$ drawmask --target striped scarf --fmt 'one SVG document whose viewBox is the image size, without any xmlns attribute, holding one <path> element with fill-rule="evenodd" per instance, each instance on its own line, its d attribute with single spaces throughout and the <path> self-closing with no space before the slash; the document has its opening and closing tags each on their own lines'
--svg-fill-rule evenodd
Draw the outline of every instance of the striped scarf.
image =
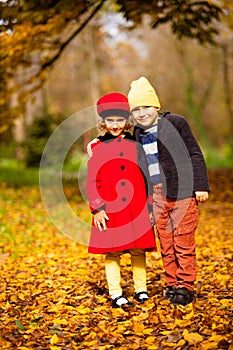
<svg viewBox="0 0 233 350">
<path fill-rule="evenodd" d="M 144 133 L 140 134 L 142 144 L 146 155 L 148 166 L 150 176 L 150 180 L 153 186 L 161 182 L 159 166 L 158 159 L 157 135 L 157 125 L 155 125 L 149 129 L 145 130 Z"/>
</svg>

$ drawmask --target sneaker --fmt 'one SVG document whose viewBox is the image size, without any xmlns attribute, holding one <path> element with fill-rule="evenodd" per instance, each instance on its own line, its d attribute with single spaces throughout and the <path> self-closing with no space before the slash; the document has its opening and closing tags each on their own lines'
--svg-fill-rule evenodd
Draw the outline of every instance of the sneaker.
<svg viewBox="0 0 233 350">
<path fill-rule="evenodd" d="M 134 299 L 143 304 L 143 303 L 149 299 L 149 297 L 147 293 L 148 292 L 143 291 L 135 293 L 134 298 Z"/>
<path fill-rule="evenodd" d="M 167 300 L 172 301 L 172 299 L 173 299 L 175 295 L 176 289 L 174 286 L 168 286 L 166 290 L 165 289 L 165 293 L 163 299 L 163 300 Z"/>
<path fill-rule="evenodd" d="M 184 288 L 177 288 L 175 292 L 175 294 L 171 302 L 174 305 L 181 305 L 185 306 L 192 302 L 193 302 L 194 298 L 194 292 L 187 289 L 188 288 L 182 287 Z"/>
<path fill-rule="evenodd" d="M 132 307 L 133 305 L 133 303 L 131 302 L 126 298 L 121 295 L 122 296 L 118 296 L 113 299 L 112 300 L 112 307 L 115 308 L 120 308 L 126 306 Z"/>
</svg>

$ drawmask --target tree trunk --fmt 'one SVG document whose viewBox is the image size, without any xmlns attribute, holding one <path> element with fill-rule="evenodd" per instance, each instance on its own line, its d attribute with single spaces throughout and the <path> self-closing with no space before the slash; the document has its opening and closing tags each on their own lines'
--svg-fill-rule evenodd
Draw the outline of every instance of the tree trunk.
<svg viewBox="0 0 233 350">
<path fill-rule="evenodd" d="M 87 50 L 87 57 L 89 57 L 88 64 L 89 62 L 89 73 L 90 89 L 92 100 L 94 106 L 99 96 L 99 77 L 97 63 L 97 55 L 96 57 L 97 48 L 95 44 L 95 36 L 96 26 L 95 25 L 89 27 L 86 32 Z M 83 138 L 83 146 L 82 148 L 84 153 L 86 153 L 87 145 L 91 140 L 91 130 L 89 130 L 84 133 Z M 94 119 L 92 123 L 96 124 L 96 120 Z"/>
<path fill-rule="evenodd" d="M 233 113 L 232 100 L 231 87 L 230 76 L 229 57 L 230 57 L 228 44 L 224 44 L 220 47 L 222 48 L 223 58 L 223 78 L 224 90 L 224 94 L 225 102 L 230 123 L 230 131 L 229 136 L 230 134 L 232 138 L 233 132 Z"/>
</svg>

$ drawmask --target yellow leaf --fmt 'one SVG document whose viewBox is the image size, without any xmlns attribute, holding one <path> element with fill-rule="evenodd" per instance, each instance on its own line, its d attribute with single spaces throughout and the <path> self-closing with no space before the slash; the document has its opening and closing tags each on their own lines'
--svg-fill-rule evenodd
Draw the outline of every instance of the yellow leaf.
<svg viewBox="0 0 233 350">
<path fill-rule="evenodd" d="M 125 332 L 126 329 L 125 326 L 121 325 L 120 324 L 117 328 L 118 331 L 121 332 Z"/>
<path fill-rule="evenodd" d="M 96 336 L 96 332 L 92 331 L 90 332 L 89 333 L 89 338 L 95 338 Z"/>
<path fill-rule="evenodd" d="M 112 332 L 111 333 L 111 337 L 114 337 L 119 340 L 119 339 L 123 339 L 125 337 L 121 336 L 123 335 L 119 333 L 118 328 L 116 331 Z"/>
<path fill-rule="evenodd" d="M 10 299 L 12 302 L 17 302 L 17 296 L 16 295 L 12 295 Z"/>
<path fill-rule="evenodd" d="M 77 309 L 78 313 L 83 314 L 91 313 L 89 312 L 91 311 L 89 307 L 85 308 L 79 308 Z"/>
<path fill-rule="evenodd" d="M 183 332 L 183 334 L 184 340 L 188 341 L 188 343 L 192 344 L 196 344 L 201 342 L 203 341 L 203 337 L 200 334 L 196 333 L 189 333 L 187 329 L 186 328 Z"/>
<path fill-rule="evenodd" d="M 83 345 L 85 346 L 86 344 L 86 348 L 84 349 L 92 349 L 92 347 L 98 344 L 98 340 L 91 340 L 93 341 L 88 341 L 88 343 L 84 343 Z"/>
<path fill-rule="evenodd" d="M 213 271 L 215 268 L 215 266 L 211 265 L 210 265 L 206 267 L 206 270 L 209 271 Z"/>
<path fill-rule="evenodd" d="M 178 346 L 182 346 L 185 345 L 186 341 L 183 339 L 181 339 L 177 344 Z"/>
<path fill-rule="evenodd" d="M 183 314 L 187 315 L 188 314 L 193 314 L 194 310 L 193 312 L 193 304 L 191 303 L 185 306 L 181 305 L 177 305 L 177 309 Z"/>
<path fill-rule="evenodd" d="M 133 317 L 133 321 L 137 322 L 142 321 L 148 319 L 148 314 L 146 313 L 141 313 L 138 315 Z"/>
<path fill-rule="evenodd" d="M 6 293 L 1 293 L 0 296 L 0 302 L 3 301 L 5 301 L 6 297 Z"/>
<path fill-rule="evenodd" d="M 165 330 L 166 331 L 161 331 L 160 334 L 165 335 L 167 335 L 171 333 L 170 329 L 169 331 Z"/>
<path fill-rule="evenodd" d="M 80 300 L 86 298 L 86 295 L 80 295 L 75 297 L 76 300 Z"/>
<path fill-rule="evenodd" d="M 181 327 L 186 327 L 191 324 L 191 321 L 189 320 L 176 319 L 175 321 L 175 325 Z"/>
<path fill-rule="evenodd" d="M 145 341 L 146 343 L 151 344 L 155 342 L 156 337 L 154 336 L 151 336 L 147 337 Z"/>
<path fill-rule="evenodd" d="M 167 347 L 172 347 L 170 348 L 174 347 L 177 347 L 177 343 L 171 342 L 162 341 L 162 345 Z"/>
<path fill-rule="evenodd" d="M 20 300 L 25 300 L 25 295 L 23 293 L 19 293 L 18 296 Z"/>
<path fill-rule="evenodd" d="M 58 324 L 59 326 L 59 324 L 63 325 L 67 325 L 68 323 L 69 322 L 65 319 L 54 319 L 53 322 L 54 324 Z"/>
<path fill-rule="evenodd" d="M 58 334 L 54 334 L 50 340 L 50 343 L 53 345 L 58 343 L 59 341 L 59 339 L 57 335 Z"/>
<path fill-rule="evenodd" d="M 224 339 L 227 340 L 223 337 L 225 336 L 219 335 L 214 335 L 210 337 L 209 340 L 210 341 L 216 343 L 214 344 L 218 344 L 218 342 Z"/>
<path fill-rule="evenodd" d="M 146 328 L 148 329 L 144 329 L 143 333 L 146 334 L 150 334 L 155 330 L 152 328 Z"/>
<path fill-rule="evenodd" d="M 28 277 L 27 273 L 23 272 L 19 272 L 16 276 L 17 279 L 26 279 Z"/>
<path fill-rule="evenodd" d="M 7 309 L 11 307 L 11 305 L 8 300 L 5 305 L 5 309 Z"/>
<path fill-rule="evenodd" d="M 139 323 L 136 323 L 135 321 L 133 328 L 134 326 L 134 331 L 137 333 L 143 333 L 144 331 L 144 325 Z"/>
<path fill-rule="evenodd" d="M 106 303 L 106 300 L 108 300 L 104 297 L 100 296 L 96 296 L 96 299 L 98 303 L 102 303 L 102 304 Z"/>
</svg>

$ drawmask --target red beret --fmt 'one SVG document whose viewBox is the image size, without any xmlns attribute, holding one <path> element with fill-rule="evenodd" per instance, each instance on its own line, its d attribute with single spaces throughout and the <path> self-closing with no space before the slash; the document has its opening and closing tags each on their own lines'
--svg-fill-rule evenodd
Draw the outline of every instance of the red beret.
<svg viewBox="0 0 233 350">
<path fill-rule="evenodd" d="M 130 112 L 130 108 L 127 97 L 121 93 L 117 93 L 113 92 L 115 93 L 110 93 L 103 96 L 97 101 L 97 113 L 99 114 L 101 118 L 105 118 L 108 116 L 113 116 L 113 115 L 117 116 L 121 116 L 127 119 L 129 118 Z"/>
</svg>

